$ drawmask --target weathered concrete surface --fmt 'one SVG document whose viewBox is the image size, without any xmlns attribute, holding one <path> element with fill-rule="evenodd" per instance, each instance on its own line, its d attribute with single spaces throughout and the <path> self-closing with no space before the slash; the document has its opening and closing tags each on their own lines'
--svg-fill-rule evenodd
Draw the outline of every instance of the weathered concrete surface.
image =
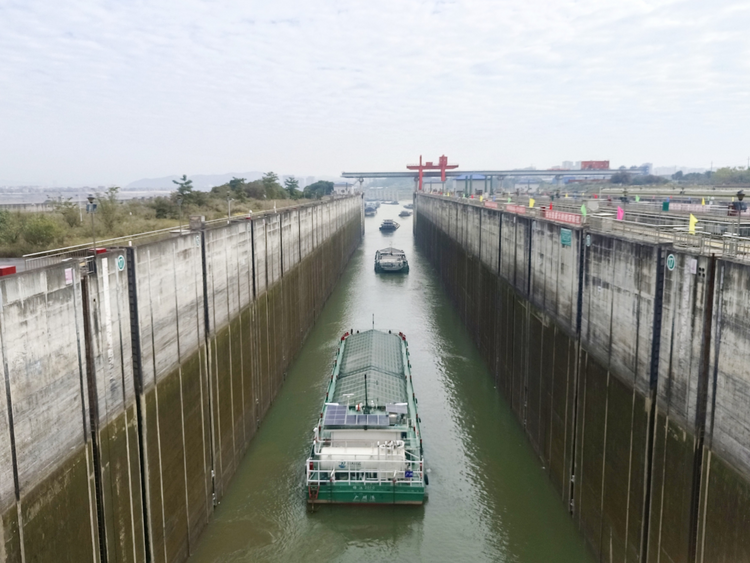
<svg viewBox="0 0 750 563">
<path fill-rule="evenodd" d="M 416 198 L 415 233 L 418 244 L 437 268 L 450 297 L 470 331 L 552 481 L 596 556 L 603 561 L 750 561 L 750 453 L 750 350 L 746 345 L 750 331 L 750 266 L 694 255 L 666 245 L 645 244 L 566 225 L 422 194 Z M 572 230 L 572 246 L 561 246 L 562 228 Z M 675 257 L 675 269 L 666 267 L 668 255 Z"/>
<path fill-rule="evenodd" d="M 285 371 L 361 237 L 361 199 L 349 198 L 301 207 L 135 248 L 114 249 L 98 257 L 94 274 L 75 262 L 15 275 L 0 280 L 0 358 L 3 370 L 0 391 L 0 562 L 63 561 L 185 561 L 227 486 L 243 454 L 283 382 Z"/>
</svg>

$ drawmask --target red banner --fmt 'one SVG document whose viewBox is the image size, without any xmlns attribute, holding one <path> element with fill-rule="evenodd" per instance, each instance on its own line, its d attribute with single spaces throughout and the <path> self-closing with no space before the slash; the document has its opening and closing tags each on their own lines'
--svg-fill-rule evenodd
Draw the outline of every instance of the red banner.
<svg viewBox="0 0 750 563">
<path fill-rule="evenodd" d="M 544 210 L 544 217 L 551 220 L 556 221 L 578 225 L 582 224 L 582 215 L 573 213 L 559 211 L 549 210 Z"/>
<path fill-rule="evenodd" d="M 526 207 L 524 206 L 512 204 L 507 204 L 506 203 L 505 210 L 513 213 L 522 214 L 526 214 Z"/>
<path fill-rule="evenodd" d="M 488 201 L 484 202 L 485 206 L 491 208 L 498 208 L 498 204 L 496 202 L 492 201 Z"/>
</svg>

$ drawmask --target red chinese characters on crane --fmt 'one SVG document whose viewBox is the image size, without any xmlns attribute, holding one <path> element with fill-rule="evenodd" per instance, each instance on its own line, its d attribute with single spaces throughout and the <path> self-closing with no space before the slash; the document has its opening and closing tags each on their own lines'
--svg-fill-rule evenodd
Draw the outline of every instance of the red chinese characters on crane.
<svg viewBox="0 0 750 563">
<path fill-rule="evenodd" d="M 422 191 L 423 185 L 423 172 L 426 170 L 441 170 L 441 181 L 445 183 L 446 177 L 446 170 L 456 169 L 459 165 L 455 164 L 451 165 L 448 164 L 448 158 L 444 155 L 440 157 L 437 166 L 431 162 L 422 163 L 422 156 L 420 155 L 419 165 L 407 165 L 407 169 L 412 170 L 418 170 L 419 187 L 419 191 Z"/>
</svg>

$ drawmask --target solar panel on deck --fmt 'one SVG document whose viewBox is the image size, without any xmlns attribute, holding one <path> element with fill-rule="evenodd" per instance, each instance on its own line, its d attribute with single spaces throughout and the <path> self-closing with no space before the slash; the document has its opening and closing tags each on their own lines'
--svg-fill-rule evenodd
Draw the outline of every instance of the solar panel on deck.
<svg viewBox="0 0 750 563">
<path fill-rule="evenodd" d="M 324 425 L 328 426 L 335 425 L 344 425 L 344 420 L 346 415 L 347 407 L 343 405 L 332 405 L 328 404 L 325 412 L 324 421 Z"/>
</svg>

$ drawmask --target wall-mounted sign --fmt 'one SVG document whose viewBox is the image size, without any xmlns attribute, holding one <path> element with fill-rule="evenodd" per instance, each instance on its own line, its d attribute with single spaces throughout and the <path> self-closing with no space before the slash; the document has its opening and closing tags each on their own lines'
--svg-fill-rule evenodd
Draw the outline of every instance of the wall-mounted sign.
<svg viewBox="0 0 750 563">
<path fill-rule="evenodd" d="M 572 246 L 572 231 L 569 229 L 561 228 L 560 232 L 560 236 L 561 244 L 564 247 L 568 246 Z"/>
<path fill-rule="evenodd" d="M 125 258 L 123 255 L 119 255 L 116 260 L 118 271 L 123 271 L 125 267 Z"/>
<path fill-rule="evenodd" d="M 666 262 L 668 270 L 673 271 L 675 267 L 676 263 L 676 260 L 674 255 L 673 254 L 669 254 Z"/>
<path fill-rule="evenodd" d="M 588 234 L 586 236 L 586 246 L 589 247 L 591 246 L 591 236 L 592 235 Z"/>
<path fill-rule="evenodd" d="M 545 209 L 544 212 L 544 216 L 546 219 L 578 225 L 582 224 L 582 215 L 579 214 Z"/>
<path fill-rule="evenodd" d="M 527 207 L 518 205 L 512 204 L 506 204 L 505 209 L 510 212 L 520 214 L 526 214 L 526 208 Z"/>
</svg>

